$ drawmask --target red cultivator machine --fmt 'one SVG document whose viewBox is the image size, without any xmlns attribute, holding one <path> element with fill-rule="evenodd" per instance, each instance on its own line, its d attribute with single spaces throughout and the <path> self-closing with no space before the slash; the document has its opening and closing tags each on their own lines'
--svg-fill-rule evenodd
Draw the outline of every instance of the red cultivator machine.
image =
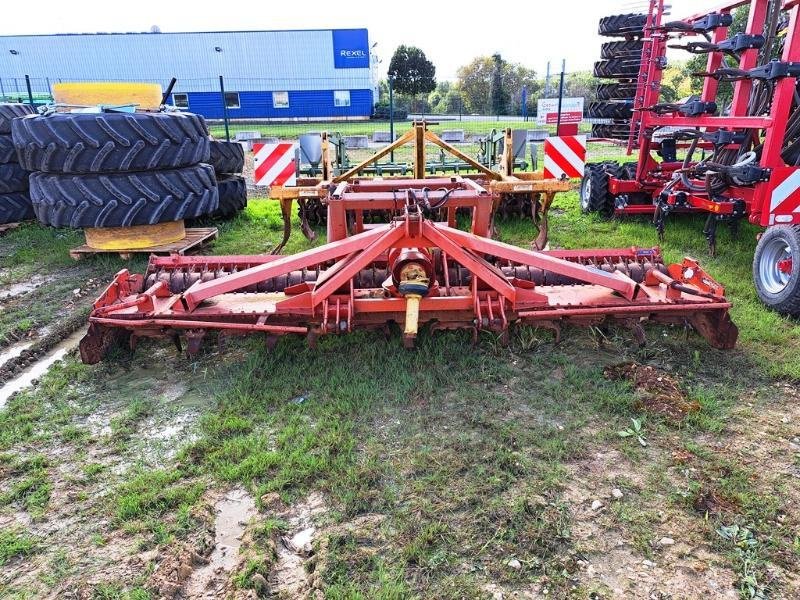
<svg viewBox="0 0 800 600">
<path fill-rule="evenodd" d="M 597 96 L 604 99 L 589 110 L 615 121 L 594 126 L 595 136 L 627 139 L 628 153 L 638 149 L 638 162 L 621 165 L 615 162 L 588 164 L 581 188 L 581 207 L 586 211 L 596 211 L 605 215 L 650 214 L 662 236 L 668 215 L 686 211 L 708 215 L 704 232 L 714 253 L 718 223 L 728 223 L 733 227 L 743 218 L 769 229 L 759 238 L 752 272 L 759 296 L 767 305 L 787 314 L 800 314 L 800 261 L 793 260 L 800 252 L 800 97 L 796 80 L 800 72 L 800 4 L 795 0 L 740 0 L 727 3 L 710 12 L 672 21 L 665 20 L 663 0 L 651 0 L 649 14 L 608 17 L 600 22 L 600 34 L 626 38 L 603 46 L 604 59 L 596 67 L 596 75 L 619 80 L 599 87 Z M 707 55 L 702 94 L 680 103 L 661 102 L 661 81 L 668 47 L 684 49 L 691 53 Z M 731 33 L 734 9 L 749 6 L 748 20 L 743 32 Z"/>
<path fill-rule="evenodd" d="M 476 181 L 457 176 L 442 178 L 344 181 L 327 189 L 328 244 L 290 256 L 153 257 L 144 276 L 121 271 L 94 304 L 88 333 L 80 344 L 81 358 L 88 363 L 98 362 L 112 343 L 125 340 L 133 348 L 141 337 L 171 337 L 180 349 L 183 336 L 189 353 L 198 352 L 202 341 L 213 331 L 220 340 L 229 335 L 263 333 L 270 346 L 282 335 L 299 334 L 313 344 L 319 336 L 400 325 L 405 345 L 412 347 L 420 326 L 427 323 L 430 329 L 469 329 L 477 339 L 479 331 L 494 331 L 506 342 L 511 324 L 527 324 L 554 329 L 557 338 L 562 323 L 590 326 L 614 321 L 632 329 L 640 342 L 643 336 L 642 323 L 648 320 L 692 326 L 715 347 L 732 348 L 737 336 L 721 287 L 688 258 L 682 264 L 664 265 L 657 249 L 542 251 L 526 250 L 490 239 L 494 195 Z M 392 215 L 388 223 L 370 224 L 363 222 L 366 211 L 384 211 Z M 468 232 L 455 227 L 455 211 L 468 211 L 472 218 Z M 446 215 L 447 221 L 435 221 L 433 215 Z"/>
</svg>

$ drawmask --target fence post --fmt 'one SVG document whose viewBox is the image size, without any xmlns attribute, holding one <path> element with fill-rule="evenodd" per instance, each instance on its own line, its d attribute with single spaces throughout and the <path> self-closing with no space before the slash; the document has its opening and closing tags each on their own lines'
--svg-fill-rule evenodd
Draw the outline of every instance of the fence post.
<svg viewBox="0 0 800 600">
<path fill-rule="evenodd" d="M 226 141 L 230 141 L 229 121 L 228 114 L 228 110 L 225 95 L 224 80 L 222 75 L 219 75 L 219 80 L 222 102 L 223 110 L 223 114 L 225 129 Z"/>
<path fill-rule="evenodd" d="M 46 80 L 47 87 L 48 89 L 48 93 L 50 97 L 50 101 L 52 102 L 53 100 L 53 96 L 51 83 L 49 77 L 47 77 Z"/>
<path fill-rule="evenodd" d="M 26 86 L 30 105 L 34 105 L 34 103 L 29 75 L 26 74 L 25 76 Z"/>
<path fill-rule="evenodd" d="M 394 142 L 394 114 L 393 91 L 393 77 L 389 76 L 388 78 L 389 96 L 389 105 L 390 127 L 390 144 Z M 390 162 L 394 164 L 394 149 L 390 153 Z"/>
<path fill-rule="evenodd" d="M 2 82 L 2 78 L 0 78 L 0 98 L 4 103 L 6 98 L 4 87 Z"/>
<path fill-rule="evenodd" d="M 560 76 L 558 105 L 557 122 L 556 135 L 558 136 L 559 134 L 561 119 L 562 104 L 564 88 L 564 80 L 565 60 L 562 60 L 562 67 Z"/>
</svg>

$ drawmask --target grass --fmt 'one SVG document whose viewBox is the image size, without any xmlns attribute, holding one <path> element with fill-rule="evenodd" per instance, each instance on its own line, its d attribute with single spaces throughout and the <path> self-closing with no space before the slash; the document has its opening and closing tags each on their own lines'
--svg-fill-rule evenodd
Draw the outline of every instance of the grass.
<svg viewBox="0 0 800 600">
<path fill-rule="evenodd" d="M 29 556 L 36 552 L 38 547 L 37 541 L 32 537 L 22 533 L 8 529 L 0 529 L 0 566 L 4 565 L 11 560 L 15 558 Z"/>
<path fill-rule="evenodd" d="M 170 345 L 143 340 L 135 355 L 118 351 L 113 360 L 90 368 L 70 359 L 50 370 L 37 387 L 12 398 L 0 415 L 1 516 L 22 509 L 47 520 L 54 510 L 53 484 L 81 497 L 80 514 L 101 525 L 86 530 L 78 541 L 55 533 L 43 549 L 29 532 L 0 533 L 0 556 L 15 566 L 22 555 L 58 580 L 73 578 L 76 545 L 95 557 L 122 538 L 139 549 L 158 547 L 161 552 L 202 534 L 195 512 L 204 506 L 206 492 L 242 486 L 252 494 L 262 510 L 243 551 L 242 567 L 233 576 L 236 587 L 254 588 L 275 562 L 275 540 L 292 528 L 259 499 L 274 491 L 289 505 L 322 491 L 328 509 L 315 546 L 314 571 L 326 598 L 456 598 L 485 596 L 487 582 L 511 591 L 546 586 L 552 598 L 587 597 L 592 589 L 581 584 L 573 562 L 576 556 L 603 556 L 596 548 L 604 536 L 619 536 L 639 560 L 656 557 L 662 513 L 685 525 L 685 533 L 713 545 L 728 568 L 736 573 L 743 598 L 752 589 L 771 589 L 774 597 L 789 597 L 781 581 L 766 581 L 773 566 L 789 570 L 799 551 L 794 515 L 779 484 L 741 461 L 731 429 L 744 402 L 755 403 L 754 411 L 772 409 L 776 382 L 800 380 L 800 328 L 796 321 L 773 314 L 758 303 L 749 275 L 756 229 L 744 226 L 737 240 L 722 230 L 718 257 L 708 257 L 699 220 L 676 218 L 669 222 L 663 252 L 670 261 L 693 254 L 726 288 L 741 335 L 737 349 L 724 353 L 676 327 L 648 326 L 649 346 L 634 348 L 627 332 L 569 329 L 564 342 L 554 347 L 550 332 L 525 328 L 514 329 L 508 348 L 486 333 L 474 347 L 466 332 L 423 333 L 414 352 L 404 351 L 397 338 L 366 331 L 322 338 L 312 351 L 301 339 L 285 338 L 270 352 L 257 337 L 230 340 L 222 354 L 210 343 L 197 357 L 178 356 Z M 647 220 L 605 221 L 579 214 L 575 193 L 559 195 L 551 217 L 551 245 L 570 248 L 657 244 L 656 234 Z M 679 424 L 640 412 L 632 386 L 603 378 L 603 366 L 633 359 L 670 371 L 701 409 Z M 281 237 L 282 225 L 276 203 L 253 198 L 245 212 L 222 224 L 214 253 L 267 253 Z M 73 234 L 25 226 L 0 239 L 0 249 L 13 249 L 15 278 L 67 270 L 67 263 L 27 245 L 35 240 Z M 197 414 L 189 433 L 170 441 L 176 452 L 156 461 L 148 452 L 148 424 L 169 419 L 189 404 Z M 586 522 L 569 494 L 581 484 L 593 495 L 613 485 L 625 495 L 601 516 Z M 95 587 L 97 598 L 148 598 L 139 570 Z M 579 476 L 599 452 L 615 452 L 628 472 L 609 481 L 602 472 L 581 483 Z M 500 239 L 527 247 L 535 232 L 527 221 L 499 221 Z M 70 277 L 110 276 L 121 264 L 113 260 L 80 264 Z M 710 489 L 728 502 L 727 510 L 704 515 L 695 509 L 699 496 Z M 749 555 L 738 552 L 749 537 L 722 537 L 717 530 L 734 524 L 746 529 L 758 543 Z M 616 433 L 632 426 L 632 417 L 641 421 L 647 448 Z M 88 415 L 107 415 L 112 435 L 92 435 Z M 35 321 L 82 309 L 66 306 L 62 295 Z M 71 569 L 56 574 L 51 563 L 59 551 L 69 553 Z M 311 246 L 295 228 L 286 252 L 297 252 Z M 163 389 L 178 382 L 187 388 L 167 403 Z M 15 309 L 22 315 L 36 296 L 22 297 Z M 52 474 L 66 471 L 75 475 L 67 482 L 56 481 Z M 587 539 L 583 531 L 591 524 L 597 534 Z"/>
</svg>

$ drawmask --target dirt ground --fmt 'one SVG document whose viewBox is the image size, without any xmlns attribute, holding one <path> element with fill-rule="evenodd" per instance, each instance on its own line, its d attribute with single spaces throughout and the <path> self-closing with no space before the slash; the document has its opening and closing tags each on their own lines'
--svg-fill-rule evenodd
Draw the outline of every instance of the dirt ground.
<svg viewBox="0 0 800 600">
<path fill-rule="evenodd" d="M 11 257 L 0 276 L 0 598 L 556 598 L 611 599 L 800 598 L 800 396 L 795 379 L 766 367 L 746 327 L 738 350 L 720 353 L 679 329 L 648 328 L 650 343 L 640 350 L 622 332 L 574 331 L 557 347 L 548 331 L 516 330 L 507 349 L 488 336 L 472 347 L 466 334 L 448 333 L 426 337 L 412 354 L 400 348 L 399 340 L 366 333 L 323 340 L 315 351 L 298 340 L 282 340 L 272 353 L 257 339 L 231 340 L 223 350 L 211 344 L 192 359 L 155 340 L 93 367 L 80 364 L 74 351 L 93 295 L 123 264 L 113 258 L 76 263 L 42 258 L 45 239 L 55 254 L 77 241 L 76 235 L 28 226 L 0 238 L 0 255 Z M 256 200 L 245 215 L 223 229 L 219 249 L 247 251 L 258 235 L 280 237 L 275 211 Z M 572 227 L 574 214 L 565 208 L 562 227 Z"/>
</svg>

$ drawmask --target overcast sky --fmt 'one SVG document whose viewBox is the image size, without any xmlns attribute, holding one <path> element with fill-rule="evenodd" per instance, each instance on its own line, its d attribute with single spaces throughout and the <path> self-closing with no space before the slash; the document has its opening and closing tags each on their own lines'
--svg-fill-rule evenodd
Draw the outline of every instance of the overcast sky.
<svg viewBox="0 0 800 600">
<path fill-rule="evenodd" d="M 157 24 L 163 32 L 255 29 L 368 28 L 378 56 L 382 59 L 381 74 L 385 73 L 392 51 L 400 44 L 416 45 L 423 49 L 436 66 L 438 79 L 454 79 L 457 68 L 477 56 L 500 52 L 506 60 L 523 63 L 543 75 L 547 61 L 552 61 L 554 72 L 560 71 L 561 58 L 566 59 L 567 71 L 586 70 L 599 58 L 599 46 L 604 40 L 596 34 L 600 16 L 642 10 L 647 3 L 628 0 L 529 0 L 525 2 L 460 1 L 382 0 L 370 2 L 311 0 L 244 2 L 181 2 L 138 0 L 132 4 L 93 0 L 65 4 L 63 0 L 9 1 L 5 3 L 0 24 L 0 35 L 59 33 L 146 31 Z M 718 0 L 671 0 L 673 18 L 684 17 L 718 5 Z"/>
</svg>

